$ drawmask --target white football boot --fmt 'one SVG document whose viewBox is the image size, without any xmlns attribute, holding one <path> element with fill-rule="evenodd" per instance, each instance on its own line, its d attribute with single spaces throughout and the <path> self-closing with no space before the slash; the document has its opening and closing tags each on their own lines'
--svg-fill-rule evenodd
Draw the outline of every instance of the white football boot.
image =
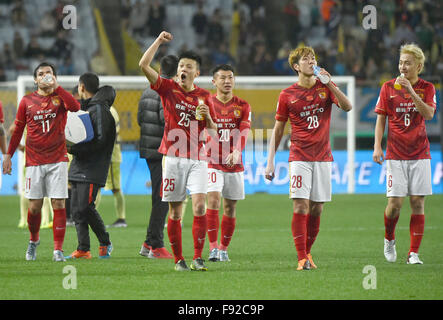
<svg viewBox="0 0 443 320">
<path fill-rule="evenodd" d="M 408 259 L 407 260 L 407 264 L 423 264 L 423 263 L 419 258 L 417 253 L 413 252 L 412 251 L 409 255 Z"/>
<path fill-rule="evenodd" d="M 390 262 L 395 262 L 397 258 L 397 255 L 395 245 L 395 239 L 390 241 L 385 238 L 384 241 L 384 255 L 387 261 Z"/>
</svg>

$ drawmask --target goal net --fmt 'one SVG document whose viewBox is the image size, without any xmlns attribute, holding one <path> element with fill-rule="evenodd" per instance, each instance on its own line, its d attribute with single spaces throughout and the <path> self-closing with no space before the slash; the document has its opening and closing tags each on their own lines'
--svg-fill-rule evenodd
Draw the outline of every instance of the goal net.
<svg viewBox="0 0 443 320">
<path fill-rule="evenodd" d="M 234 94 L 247 101 L 251 104 L 252 116 L 251 131 L 248 142 L 247 151 L 251 154 L 263 153 L 262 159 L 266 157 L 267 141 L 270 136 L 275 120 L 275 113 L 279 94 L 281 90 L 290 86 L 299 79 L 294 76 L 237 76 Z M 146 77 L 134 76 L 100 76 L 100 85 L 112 85 L 116 90 L 117 94 L 114 106 L 118 111 L 120 119 L 120 136 L 122 143 L 138 143 L 140 132 L 137 120 L 138 103 L 143 92 L 149 85 Z M 345 169 L 347 177 L 347 193 L 355 193 L 355 147 L 356 143 L 355 118 L 355 78 L 351 76 L 338 76 L 331 79 L 336 83 L 348 97 L 354 107 L 350 112 L 344 113 L 337 108 L 333 108 L 331 126 L 331 138 L 335 134 L 346 135 L 347 164 Z M 35 90 L 34 80 L 32 76 L 19 76 L 17 80 L 17 105 L 24 95 Z M 57 82 L 70 92 L 78 83 L 79 76 L 57 76 Z M 215 93 L 211 76 L 201 76 L 196 79 L 196 84 Z M 278 149 L 282 150 L 287 149 L 290 125 L 286 125 L 285 130 L 286 135 Z M 19 170 L 18 184 L 19 190 L 21 190 L 23 170 Z M 18 154 L 19 168 L 23 167 L 23 156 Z M 256 156 L 249 157 L 245 156 L 245 161 L 256 161 Z"/>
</svg>

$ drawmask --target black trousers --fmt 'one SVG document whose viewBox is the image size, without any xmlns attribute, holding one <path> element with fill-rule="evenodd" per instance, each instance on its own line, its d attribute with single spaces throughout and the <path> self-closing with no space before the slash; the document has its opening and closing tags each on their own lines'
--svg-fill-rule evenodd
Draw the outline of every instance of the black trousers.
<svg viewBox="0 0 443 320">
<path fill-rule="evenodd" d="M 89 225 L 95 234 L 101 246 L 106 246 L 111 243 L 109 235 L 106 231 L 106 229 L 102 219 L 95 207 L 95 201 L 98 191 L 100 188 L 98 185 L 94 184 L 74 182 L 71 181 L 71 214 L 75 224 L 78 240 L 78 245 L 77 250 L 88 251 L 90 250 Z"/>
<path fill-rule="evenodd" d="M 152 186 L 152 207 L 151 212 L 145 243 L 149 245 L 154 249 L 164 247 L 163 234 L 164 226 L 166 218 L 169 208 L 169 204 L 166 202 L 162 202 L 161 194 L 162 176 L 162 160 L 152 160 L 146 159 L 147 164 L 150 171 Z"/>
</svg>

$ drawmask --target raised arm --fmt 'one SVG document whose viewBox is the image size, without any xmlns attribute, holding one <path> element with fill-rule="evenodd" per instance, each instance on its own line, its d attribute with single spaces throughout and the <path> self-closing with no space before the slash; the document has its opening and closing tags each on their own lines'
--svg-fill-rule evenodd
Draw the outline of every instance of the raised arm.
<svg viewBox="0 0 443 320">
<path fill-rule="evenodd" d="M 158 73 L 151 66 L 152 61 L 157 51 L 161 44 L 166 43 L 173 39 L 173 35 L 165 31 L 163 31 L 151 45 L 146 51 L 142 57 L 139 62 L 139 66 L 151 84 L 156 84 L 158 77 Z"/>
<path fill-rule="evenodd" d="M 352 105 L 351 103 L 345 94 L 331 81 L 329 81 L 326 85 L 332 93 L 336 98 L 338 102 L 338 105 L 343 111 L 348 112 L 352 109 Z M 331 79 L 331 75 L 324 69 L 321 69 L 320 74 L 325 74 L 329 76 L 329 79 Z"/>
</svg>

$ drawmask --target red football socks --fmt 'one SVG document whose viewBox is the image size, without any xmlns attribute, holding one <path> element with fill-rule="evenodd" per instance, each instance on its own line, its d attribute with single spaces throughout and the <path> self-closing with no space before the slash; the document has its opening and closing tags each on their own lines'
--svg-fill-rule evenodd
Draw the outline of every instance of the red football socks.
<svg viewBox="0 0 443 320">
<path fill-rule="evenodd" d="M 298 258 L 299 261 L 307 258 L 306 247 L 306 240 L 307 230 L 306 225 L 307 219 L 307 215 L 305 214 L 294 213 L 291 226 L 293 238 L 297 252 Z"/>
<path fill-rule="evenodd" d="M 39 233 L 41 221 L 41 211 L 36 214 L 31 214 L 30 210 L 28 208 L 28 215 L 27 220 L 28 224 L 28 228 L 30 232 L 30 241 L 37 242 L 39 239 Z"/>
<path fill-rule="evenodd" d="M 384 216 L 385 232 L 385 238 L 389 241 L 394 240 L 395 238 L 395 228 L 399 218 L 399 214 L 397 217 L 392 218 L 388 218 L 385 212 Z"/>
<path fill-rule="evenodd" d="M 229 217 L 225 215 L 223 215 L 221 225 L 221 239 L 220 250 L 224 250 L 226 251 L 232 238 L 235 229 L 236 219 L 235 217 Z"/>
<path fill-rule="evenodd" d="M 306 253 L 310 253 L 311 252 L 311 248 L 316 239 L 317 236 L 319 232 L 320 220 L 320 216 L 314 216 L 310 214 L 308 214 L 307 221 L 307 236 L 306 249 Z"/>
<path fill-rule="evenodd" d="M 218 248 L 218 239 L 219 223 L 220 225 L 219 218 L 219 210 L 211 209 L 207 209 L 206 211 L 207 223 L 207 230 L 210 249 L 211 250 L 215 248 Z"/>
<path fill-rule="evenodd" d="M 53 226 L 54 249 L 55 250 L 62 250 L 64 240 L 65 236 L 66 226 L 66 209 L 64 208 L 62 209 L 54 209 Z"/>
<path fill-rule="evenodd" d="M 192 259 L 201 258 L 206 236 L 207 230 L 207 219 L 206 215 L 202 215 L 204 216 L 194 216 L 193 222 L 192 231 L 194 242 L 194 258 Z"/>
<path fill-rule="evenodd" d="M 185 260 L 184 259 L 182 255 L 182 238 L 181 219 L 177 220 L 173 220 L 169 217 L 167 227 L 168 235 L 172 250 L 174 256 L 175 262 L 176 263 L 181 260 Z"/>
<path fill-rule="evenodd" d="M 414 252 L 414 253 L 418 253 L 418 252 L 420 245 L 424 232 L 424 230 L 425 216 L 421 214 L 412 214 L 410 220 L 410 248 L 409 253 Z"/>
</svg>

